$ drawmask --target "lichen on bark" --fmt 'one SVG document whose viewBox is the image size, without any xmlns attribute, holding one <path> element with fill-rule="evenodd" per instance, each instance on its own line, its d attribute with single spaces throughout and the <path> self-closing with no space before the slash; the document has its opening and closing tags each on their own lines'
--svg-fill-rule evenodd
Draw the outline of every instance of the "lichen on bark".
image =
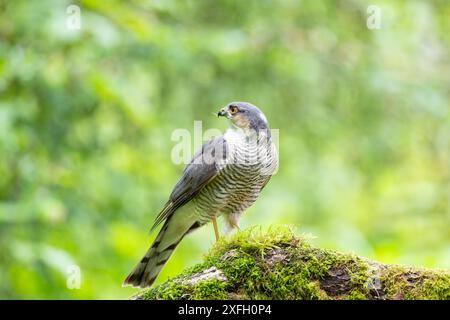
<svg viewBox="0 0 450 320">
<path fill-rule="evenodd" d="M 188 269 L 180 275 L 164 283 L 139 293 L 132 298 L 137 299 L 316 299 L 377 299 L 439 299 L 450 300 L 450 272 L 446 270 L 436 270 L 383 264 L 350 254 L 345 254 L 335 251 L 316 248 L 308 243 L 306 237 L 296 235 L 290 227 L 273 227 L 264 233 L 260 228 L 252 228 L 222 239 L 215 244 L 205 258 L 204 262 Z"/>
</svg>

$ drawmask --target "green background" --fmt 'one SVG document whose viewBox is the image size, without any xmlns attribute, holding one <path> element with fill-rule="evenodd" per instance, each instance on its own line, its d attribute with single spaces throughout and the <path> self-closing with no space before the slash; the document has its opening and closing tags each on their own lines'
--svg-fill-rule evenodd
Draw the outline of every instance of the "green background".
<svg viewBox="0 0 450 320">
<path fill-rule="evenodd" d="M 147 236 L 154 217 L 162 207 L 184 166 L 171 162 L 172 131 L 181 127 L 193 132 L 193 120 L 203 121 L 203 128 L 227 129 L 227 122 L 212 115 L 227 103 L 236 100 L 251 101 L 264 111 L 273 127 L 280 130 L 280 168 L 257 202 L 243 217 L 241 226 L 292 224 L 301 232 L 314 234 L 314 244 L 360 255 L 382 262 L 450 269 L 450 1 L 331 1 L 165 1 L 0 1 L 0 299 L 21 298 L 124 299 L 137 290 L 120 287 L 123 280 L 148 247 L 155 234 Z M 206 226 L 185 239 L 159 278 L 158 283 L 199 261 L 214 241 L 212 226 Z M 71 30 L 66 27 L 66 7 L 73 2 L 81 7 L 81 30 Z M 366 27 L 368 5 L 377 4 L 381 11 L 381 30 L 371 30 Z M 78 265 L 81 271 L 81 289 L 72 291 L 65 286 L 70 265 Z"/>
</svg>

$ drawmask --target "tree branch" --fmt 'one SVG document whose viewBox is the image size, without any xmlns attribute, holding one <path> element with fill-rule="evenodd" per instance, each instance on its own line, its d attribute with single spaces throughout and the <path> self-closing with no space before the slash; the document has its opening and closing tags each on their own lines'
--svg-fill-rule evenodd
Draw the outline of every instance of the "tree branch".
<svg viewBox="0 0 450 320">
<path fill-rule="evenodd" d="M 377 263 L 351 254 L 343 254 L 335 251 L 316 248 L 307 243 L 304 237 L 297 236 L 288 227 L 277 227 L 265 232 L 255 228 L 241 232 L 230 238 L 221 239 L 211 250 L 203 263 L 187 270 L 177 277 L 155 287 L 137 294 L 133 299 L 393 299 L 397 300 L 410 299 L 450 299 L 450 272 L 446 270 L 435 270 Z"/>
</svg>

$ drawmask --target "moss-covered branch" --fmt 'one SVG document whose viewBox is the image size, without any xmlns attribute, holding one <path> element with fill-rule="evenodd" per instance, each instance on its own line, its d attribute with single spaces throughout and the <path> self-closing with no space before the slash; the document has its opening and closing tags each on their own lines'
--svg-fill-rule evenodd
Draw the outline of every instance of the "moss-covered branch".
<svg viewBox="0 0 450 320">
<path fill-rule="evenodd" d="M 142 299 L 450 299 L 450 272 L 445 270 L 430 270 L 393 265 L 380 264 L 354 255 L 316 248 L 307 243 L 305 239 L 295 235 L 288 227 L 278 227 L 265 232 L 255 228 L 241 232 L 230 238 L 224 238 L 213 247 L 203 263 L 187 270 L 183 274 L 160 285 L 138 294 L 133 298 Z"/>
</svg>

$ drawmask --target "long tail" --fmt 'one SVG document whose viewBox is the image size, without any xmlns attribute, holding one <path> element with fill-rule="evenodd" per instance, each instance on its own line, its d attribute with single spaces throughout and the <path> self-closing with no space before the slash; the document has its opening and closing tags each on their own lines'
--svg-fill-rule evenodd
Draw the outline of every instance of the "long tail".
<svg viewBox="0 0 450 320">
<path fill-rule="evenodd" d="M 151 286 L 165 265 L 184 236 L 191 231 L 199 227 L 199 223 L 189 223 L 181 221 L 175 216 L 171 216 L 164 224 L 158 235 L 150 248 L 134 269 L 127 277 L 122 286 L 132 285 L 131 286 L 144 288 Z"/>
</svg>

